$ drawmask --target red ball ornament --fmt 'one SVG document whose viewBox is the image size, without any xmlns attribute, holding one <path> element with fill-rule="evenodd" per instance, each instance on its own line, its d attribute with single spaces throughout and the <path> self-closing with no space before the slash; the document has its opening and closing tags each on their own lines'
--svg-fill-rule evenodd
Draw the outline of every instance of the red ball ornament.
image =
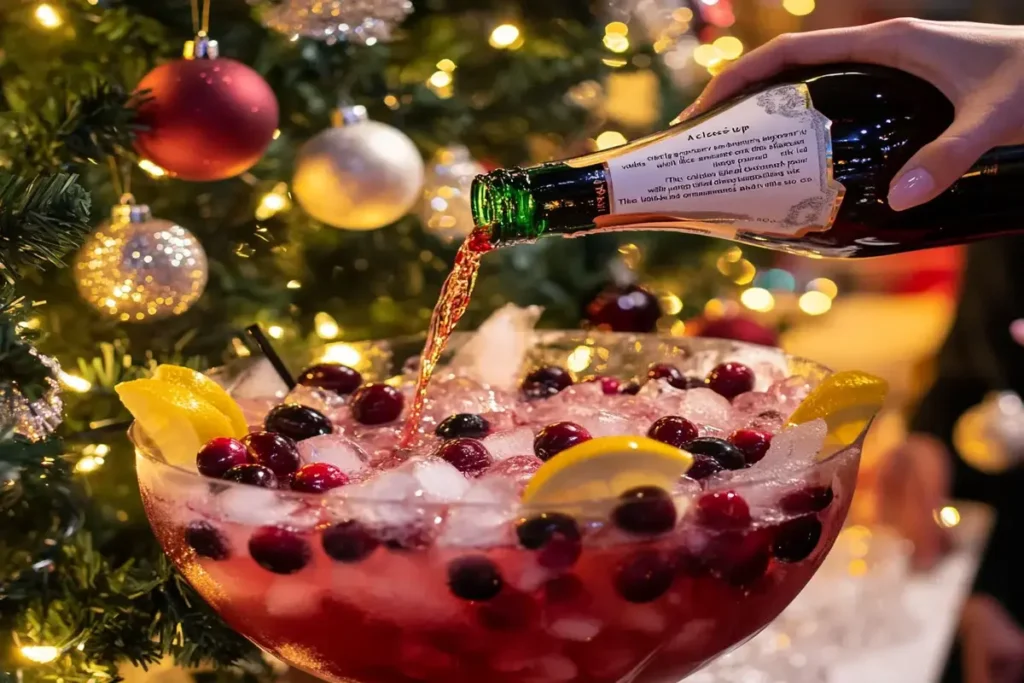
<svg viewBox="0 0 1024 683">
<path fill-rule="evenodd" d="M 662 313 L 658 298 L 645 288 L 635 285 L 612 286 L 602 291 L 586 308 L 586 319 L 590 324 L 598 329 L 609 331 L 643 333 L 653 332 Z"/>
<path fill-rule="evenodd" d="M 178 59 L 161 65 L 147 74 L 138 85 L 137 92 L 148 91 L 148 99 L 138 108 L 139 123 L 146 127 L 136 135 L 135 148 L 139 154 L 179 178 L 191 181 L 215 181 L 239 175 L 257 163 L 271 141 L 278 124 L 278 104 L 272 89 L 257 72 L 241 62 L 225 58 Z"/>
<path fill-rule="evenodd" d="M 703 337 L 728 339 L 767 346 L 778 346 L 778 336 L 776 331 L 744 316 L 738 315 L 709 320 L 701 319 L 687 325 L 696 328 L 695 336 Z"/>
</svg>

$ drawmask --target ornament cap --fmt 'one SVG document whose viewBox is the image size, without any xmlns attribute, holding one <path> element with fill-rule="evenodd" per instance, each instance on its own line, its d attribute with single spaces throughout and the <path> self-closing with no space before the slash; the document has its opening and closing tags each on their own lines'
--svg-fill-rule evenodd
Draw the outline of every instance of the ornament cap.
<svg viewBox="0 0 1024 683">
<path fill-rule="evenodd" d="M 197 34 L 196 38 L 185 43 L 182 56 L 186 59 L 216 59 L 219 55 L 219 45 L 217 41 L 210 38 L 203 32 Z"/>
<path fill-rule="evenodd" d="M 359 105 L 345 105 L 340 107 L 333 113 L 332 120 L 332 124 L 336 127 L 348 126 L 367 121 L 369 120 L 368 112 L 365 106 Z"/>
<path fill-rule="evenodd" d="M 152 215 L 149 206 L 144 204 L 136 204 L 133 195 L 127 194 L 121 197 L 120 203 L 111 208 L 111 220 L 112 224 L 140 223 L 148 221 L 152 219 Z"/>
</svg>

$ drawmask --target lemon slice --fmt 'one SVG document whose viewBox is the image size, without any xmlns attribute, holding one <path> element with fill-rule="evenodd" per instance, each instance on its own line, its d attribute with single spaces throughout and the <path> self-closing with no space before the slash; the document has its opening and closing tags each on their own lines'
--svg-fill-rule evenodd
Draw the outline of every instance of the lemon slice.
<svg viewBox="0 0 1024 683">
<path fill-rule="evenodd" d="M 233 430 L 230 436 L 240 437 L 248 433 L 248 424 L 240 407 L 234 399 L 217 383 L 202 373 L 186 367 L 173 365 L 159 365 L 154 374 L 154 378 L 183 388 L 214 407 L 226 416 L 230 422 Z"/>
<path fill-rule="evenodd" d="M 148 437 L 152 440 L 168 463 L 186 467 L 194 467 L 196 454 L 207 441 L 216 437 L 233 435 L 234 431 L 228 418 L 212 405 L 181 386 L 157 379 L 140 379 L 118 384 L 115 388 L 122 402 Z"/>
<path fill-rule="evenodd" d="M 885 380 L 866 373 L 854 371 L 844 371 L 829 376 L 804 399 L 789 418 L 790 424 L 797 425 L 819 419 L 824 420 L 828 428 L 826 440 L 818 459 L 824 459 L 855 442 L 882 406 L 888 392 L 888 385 Z"/>
<path fill-rule="evenodd" d="M 670 492 L 674 490 L 679 479 L 690 468 L 693 458 L 688 452 L 645 437 L 610 436 L 592 439 L 561 452 L 540 467 L 526 486 L 522 496 L 523 503 L 542 505 L 582 504 L 612 499 L 632 488 L 640 486 L 658 486 Z"/>
</svg>

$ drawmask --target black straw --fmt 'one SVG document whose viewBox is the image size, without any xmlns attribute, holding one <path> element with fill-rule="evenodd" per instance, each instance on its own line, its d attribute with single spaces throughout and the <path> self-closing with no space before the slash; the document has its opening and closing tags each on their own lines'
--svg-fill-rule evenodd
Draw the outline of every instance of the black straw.
<svg viewBox="0 0 1024 683">
<path fill-rule="evenodd" d="M 270 362 L 277 373 L 286 385 L 289 391 L 295 388 L 297 383 L 272 345 L 258 324 L 253 324 L 245 330 L 255 342 L 265 356 Z"/>
</svg>

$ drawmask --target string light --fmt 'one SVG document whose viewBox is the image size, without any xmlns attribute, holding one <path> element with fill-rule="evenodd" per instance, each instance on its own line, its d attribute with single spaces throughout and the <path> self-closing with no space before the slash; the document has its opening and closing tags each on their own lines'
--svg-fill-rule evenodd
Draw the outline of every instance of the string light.
<svg viewBox="0 0 1024 683">
<path fill-rule="evenodd" d="M 435 88 L 444 88 L 452 84 L 453 79 L 451 74 L 447 71 L 439 70 L 434 72 L 428 80 L 429 85 Z"/>
<path fill-rule="evenodd" d="M 339 342 L 327 346 L 319 361 L 330 363 L 340 363 L 352 367 L 356 367 L 362 362 L 362 353 L 349 343 Z"/>
<path fill-rule="evenodd" d="M 726 308 L 724 302 L 716 298 L 707 301 L 704 307 L 704 316 L 710 319 L 719 318 L 724 315 Z"/>
<path fill-rule="evenodd" d="M 281 339 L 284 334 L 284 329 L 279 325 L 270 325 L 267 330 L 269 336 L 275 339 Z"/>
<path fill-rule="evenodd" d="M 63 19 L 56 9 L 51 5 L 47 3 L 41 3 L 35 7 L 34 16 L 37 22 L 43 27 L 49 29 L 54 29 L 60 27 L 63 23 Z"/>
<path fill-rule="evenodd" d="M 693 11 L 688 7 L 682 7 L 673 11 L 672 18 L 677 22 L 683 24 L 687 24 L 691 22 L 694 16 Z"/>
<path fill-rule="evenodd" d="M 51 646 L 28 645 L 20 647 L 20 652 L 23 657 L 33 662 L 42 664 L 51 662 L 59 656 L 60 652 L 58 648 Z"/>
<path fill-rule="evenodd" d="M 566 362 L 567 368 L 572 372 L 579 373 L 588 368 L 593 357 L 593 348 L 586 346 L 577 346 L 569 355 Z"/>
<path fill-rule="evenodd" d="M 753 287 L 744 291 L 741 295 L 740 300 L 742 304 L 753 311 L 762 312 L 769 312 L 774 308 L 775 304 L 774 297 L 771 292 L 763 288 L 757 287 Z"/>
<path fill-rule="evenodd" d="M 323 339 L 335 339 L 340 333 L 340 329 L 334 318 L 329 314 L 325 312 L 318 312 L 314 318 L 314 323 L 317 335 Z"/>
<path fill-rule="evenodd" d="M 277 129 L 275 129 L 272 135 L 272 140 L 277 140 L 281 135 L 281 131 L 278 127 Z"/>
<path fill-rule="evenodd" d="M 733 36 L 722 36 L 712 43 L 713 47 L 717 49 L 723 58 L 729 60 L 734 60 L 741 56 L 744 50 L 744 46 L 740 40 Z"/>
<path fill-rule="evenodd" d="M 296 280 L 291 280 L 287 282 L 286 287 L 288 289 L 301 289 L 302 286 L 300 281 Z"/>
<path fill-rule="evenodd" d="M 138 164 L 139 168 L 155 179 L 156 178 L 165 177 L 167 174 L 166 170 L 151 161 L 147 159 L 141 159 Z"/>
<path fill-rule="evenodd" d="M 599 150 L 603 150 L 619 146 L 626 143 L 627 141 L 624 135 L 617 131 L 605 131 L 596 138 L 596 144 Z"/>
<path fill-rule="evenodd" d="M 824 293 L 817 291 L 810 291 L 805 293 L 798 299 L 798 305 L 801 310 L 809 315 L 821 315 L 829 311 L 832 306 L 832 299 Z"/>
<path fill-rule="evenodd" d="M 783 0 L 782 5 L 787 12 L 796 16 L 805 16 L 811 14 L 815 9 L 815 0 Z"/>
<path fill-rule="evenodd" d="M 827 278 L 816 278 L 808 283 L 806 287 L 806 291 L 818 291 L 833 299 L 838 295 L 838 287 L 835 282 Z"/>
<path fill-rule="evenodd" d="M 620 35 L 624 36 L 628 35 L 628 25 L 619 21 L 608 23 L 605 29 L 605 35 Z"/>
<path fill-rule="evenodd" d="M 290 208 L 291 202 L 288 196 L 288 189 L 286 183 L 280 182 L 272 190 L 263 196 L 255 212 L 255 217 L 259 220 L 266 220 L 281 212 Z"/>
<path fill-rule="evenodd" d="M 946 506 L 940 509 L 935 516 L 935 521 L 940 525 L 946 528 L 951 528 L 960 524 L 961 516 L 957 508 L 950 506 Z"/>
<path fill-rule="evenodd" d="M 489 42 L 492 47 L 499 49 L 516 49 L 522 42 L 520 29 L 512 24 L 503 24 L 494 28 L 489 38 Z"/>
<path fill-rule="evenodd" d="M 61 383 L 71 390 L 77 393 L 87 393 L 92 387 L 92 383 L 88 380 L 80 376 L 69 374 L 61 369 L 58 376 Z"/>
<path fill-rule="evenodd" d="M 617 53 L 625 53 L 630 47 L 629 39 L 625 35 L 619 34 L 608 34 L 603 37 L 603 42 L 606 48 L 611 51 Z"/>
<path fill-rule="evenodd" d="M 735 284 L 740 285 L 745 285 L 750 284 L 754 280 L 757 273 L 756 267 L 747 259 L 742 259 L 737 265 L 737 271 L 732 279 Z"/>
<path fill-rule="evenodd" d="M 712 44 L 701 44 L 693 51 L 693 59 L 699 65 L 706 68 L 711 67 L 723 61 L 723 57 L 720 51 Z"/>
<path fill-rule="evenodd" d="M 675 293 L 667 293 L 658 298 L 661 305 L 663 312 L 668 315 L 673 316 L 679 314 L 683 308 L 683 302 Z"/>
<path fill-rule="evenodd" d="M 681 320 L 676 320 L 672 325 L 670 329 L 670 334 L 677 336 L 684 336 L 686 328 L 685 323 Z"/>
</svg>

